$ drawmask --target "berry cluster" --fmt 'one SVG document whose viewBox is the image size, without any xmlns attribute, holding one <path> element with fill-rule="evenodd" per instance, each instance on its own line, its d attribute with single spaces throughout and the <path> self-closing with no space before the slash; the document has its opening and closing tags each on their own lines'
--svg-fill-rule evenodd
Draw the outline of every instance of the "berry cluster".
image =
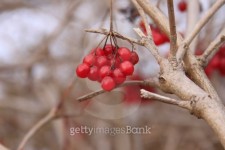
<svg viewBox="0 0 225 150">
<path fill-rule="evenodd" d="M 77 75 L 81 78 L 87 78 L 93 81 L 97 81 L 101 83 L 102 88 L 107 91 L 111 91 L 116 86 L 122 83 L 126 80 L 126 76 L 132 75 L 134 71 L 134 66 L 139 60 L 139 58 L 136 52 L 132 51 L 125 47 L 120 47 L 114 46 L 111 44 L 107 44 L 102 48 L 97 48 L 91 51 L 88 55 L 84 57 L 83 62 L 83 63 L 78 66 L 76 70 Z"/>
<path fill-rule="evenodd" d="M 154 43 L 158 46 L 159 45 L 161 45 L 165 43 L 169 42 L 169 38 L 162 32 L 161 32 L 159 28 L 151 24 L 150 23 L 150 28 L 152 32 L 152 35 Z M 145 32 L 147 32 L 143 21 L 142 20 L 139 24 L 140 27 L 145 34 L 147 33 Z"/>
<path fill-rule="evenodd" d="M 210 61 L 208 65 L 205 70 L 206 73 L 209 77 L 213 72 L 214 70 L 218 70 L 222 76 L 225 76 L 225 43 L 224 45 L 220 47 L 219 51 L 217 53 Z"/>
</svg>

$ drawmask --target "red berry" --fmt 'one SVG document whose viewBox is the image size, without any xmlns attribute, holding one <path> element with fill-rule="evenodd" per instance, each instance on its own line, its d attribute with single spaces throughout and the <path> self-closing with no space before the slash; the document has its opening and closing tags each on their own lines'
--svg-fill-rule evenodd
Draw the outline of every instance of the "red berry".
<svg viewBox="0 0 225 150">
<path fill-rule="evenodd" d="M 220 61 L 219 68 L 219 72 L 220 70 L 221 75 L 225 76 L 225 58 L 222 58 Z"/>
<path fill-rule="evenodd" d="M 97 48 L 95 53 L 96 53 L 97 56 L 104 56 L 105 54 L 103 50 L 104 49 L 98 48 Z"/>
<path fill-rule="evenodd" d="M 152 33 L 153 38 L 154 42 L 157 46 L 163 44 L 164 43 L 164 39 L 160 33 L 153 30 Z"/>
<path fill-rule="evenodd" d="M 79 76 L 81 78 L 86 78 L 88 75 L 90 71 L 90 68 L 87 64 L 83 63 L 79 65 L 76 70 L 77 76 Z"/>
<path fill-rule="evenodd" d="M 125 47 L 122 47 L 118 49 L 118 53 L 121 58 L 123 61 L 128 60 L 130 60 L 131 56 L 131 53 L 129 49 Z"/>
<path fill-rule="evenodd" d="M 137 53 L 136 52 L 132 52 L 131 55 L 130 62 L 135 65 L 136 64 L 138 63 L 139 59 L 139 57 Z"/>
<path fill-rule="evenodd" d="M 163 37 L 164 42 L 170 42 L 170 40 L 166 34 L 162 33 L 161 32 L 162 39 Z"/>
<path fill-rule="evenodd" d="M 105 56 L 101 56 L 99 57 L 98 57 L 96 61 L 96 65 L 101 68 L 102 66 L 109 65 L 109 62 Z"/>
<path fill-rule="evenodd" d="M 134 71 L 134 67 L 132 63 L 129 61 L 125 61 L 121 63 L 120 66 L 120 70 L 126 75 L 132 75 Z"/>
<path fill-rule="evenodd" d="M 224 57 L 225 57 L 225 44 L 221 46 L 218 54 L 221 58 Z"/>
<path fill-rule="evenodd" d="M 126 77 L 122 72 L 120 69 L 116 68 L 113 72 L 113 78 L 116 83 L 119 84 L 123 83 L 125 81 Z"/>
<path fill-rule="evenodd" d="M 106 44 L 104 48 L 104 51 L 106 55 L 112 54 L 115 49 L 115 47 L 114 46 L 110 44 Z"/>
<path fill-rule="evenodd" d="M 98 68 L 95 66 L 94 66 L 90 68 L 90 73 L 89 71 L 88 78 L 93 81 L 99 80 L 98 79 Z"/>
<path fill-rule="evenodd" d="M 185 0 L 181 0 L 178 4 L 178 9 L 182 12 L 186 11 L 187 7 L 187 4 Z"/>
<path fill-rule="evenodd" d="M 145 26 L 143 20 L 141 20 L 139 24 L 140 27 L 145 34 L 146 32 Z"/>
<path fill-rule="evenodd" d="M 105 77 L 104 78 L 101 83 L 102 88 L 106 91 L 111 91 L 116 85 L 112 77 L 107 76 Z"/>
<path fill-rule="evenodd" d="M 208 77 L 210 77 L 214 70 L 212 66 L 208 66 L 205 68 L 205 72 Z"/>
<path fill-rule="evenodd" d="M 102 67 L 101 67 L 99 71 L 99 75 L 100 79 L 102 79 L 107 76 L 110 76 L 111 74 L 111 70 L 110 66 L 104 66 Z"/>
<path fill-rule="evenodd" d="M 90 55 L 85 56 L 83 60 L 83 63 L 85 63 L 89 65 L 90 66 L 94 64 L 96 59 L 95 60 L 95 56 L 92 54 L 88 54 Z"/>
</svg>

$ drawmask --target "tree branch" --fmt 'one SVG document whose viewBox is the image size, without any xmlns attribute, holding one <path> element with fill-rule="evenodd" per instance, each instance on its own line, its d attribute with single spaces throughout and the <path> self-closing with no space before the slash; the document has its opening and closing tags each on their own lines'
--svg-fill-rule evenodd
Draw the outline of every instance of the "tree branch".
<svg viewBox="0 0 225 150">
<path fill-rule="evenodd" d="M 139 85 L 148 86 L 157 87 L 158 85 L 158 81 L 155 79 L 149 79 L 151 80 L 137 81 L 128 81 L 122 84 L 115 88 L 117 88 L 126 86 L 130 85 L 128 86 L 135 85 Z M 92 92 L 88 94 L 75 99 L 76 100 L 80 102 L 90 99 L 101 94 L 106 93 L 106 91 L 101 89 L 102 90 L 99 90 Z"/>
<path fill-rule="evenodd" d="M 187 35 L 192 32 L 192 31 L 199 19 L 200 9 L 199 0 L 188 0 L 188 9 L 187 22 L 187 26 L 185 35 Z M 196 37 L 192 42 L 189 47 L 190 50 L 192 54 L 194 54 L 196 49 L 196 46 L 198 42 L 198 38 L 196 35 Z"/>
<path fill-rule="evenodd" d="M 132 0 L 133 4 L 134 4 L 138 11 L 141 16 L 144 23 L 145 29 L 146 29 L 148 38 L 152 39 L 152 32 L 147 21 L 147 19 L 146 15 L 144 11 L 137 2 L 136 0 Z"/>
<path fill-rule="evenodd" d="M 169 19 L 170 33 L 170 53 L 169 58 L 171 58 L 175 56 L 176 55 L 177 45 L 177 39 L 176 26 L 175 22 L 174 7 L 173 0 L 167 0 L 168 10 Z"/>
<path fill-rule="evenodd" d="M 24 147 L 30 138 L 42 127 L 52 120 L 56 115 L 56 111 L 58 110 L 54 107 L 55 108 L 51 109 L 49 113 L 43 118 L 36 123 L 29 131 L 24 137 L 20 143 L 17 149 L 18 150 L 23 150 L 24 148 Z"/>
<path fill-rule="evenodd" d="M 152 39 L 144 35 L 144 33 L 138 28 L 134 28 L 134 30 L 141 38 L 141 42 L 142 40 L 143 46 L 145 46 L 147 48 L 157 61 L 159 65 L 160 63 L 161 65 L 161 62 L 164 58 L 160 56 L 159 51 L 158 53 L 158 49 L 154 43 Z"/>
<path fill-rule="evenodd" d="M 215 39 L 216 40 L 212 41 L 208 47 L 204 52 L 199 58 L 199 62 L 201 66 L 206 66 L 208 64 L 209 60 L 211 60 L 214 55 L 216 54 L 220 47 L 225 41 L 225 27 L 221 32 Z"/>
<path fill-rule="evenodd" d="M 124 40 L 125 40 L 129 42 L 135 43 L 139 45 L 143 45 L 142 46 L 144 45 L 142 41 L 127 37 L 118 33 L 114 31 L 112 32 L 115 37 L 116 35 L 116 37 L 121 39 Z M 109 31 L 107 29 L 101 28 L 103 29 L 97 29 L 99 30 L 93 29 L 86 29 L 85 31 L 87 32 L 100 34 L 107 35 L 109 34 Z"/>
<path fill-rule="evenodd" d="M 225 2 L 225 0 L 217 0 L 214 4 L 204 15 L 198 22 L 195 26 L 195 27 L 192 32 L 188 35 L 182 43 L 181 45 L 185 45 L 185 47 L 189 47 L 189 45 L 190 45 L 192 41 L 204 26 L 211 18 L 217 11 L 220 7 L 222 7 Z M 183 48 L 182 46 L 180 47 L 179 48 L 177 52 L 177 56 L 178 62 L 182 62 L 183 58 L 185 54 L 188 49 L 189 48 Z"/>
<path fill-rule="evenodd" d="M 174 99 L 160 95 L 147 91 L 143 89 L 141 89 L 141 97 L 144 98 L 150 99 L 157 100 L 161 102 L 169 104 L 176 105 L 183 108 L 190 110 L 192 109 L 190 102 L 191 101 L 182 101 Z"/>
</svg>

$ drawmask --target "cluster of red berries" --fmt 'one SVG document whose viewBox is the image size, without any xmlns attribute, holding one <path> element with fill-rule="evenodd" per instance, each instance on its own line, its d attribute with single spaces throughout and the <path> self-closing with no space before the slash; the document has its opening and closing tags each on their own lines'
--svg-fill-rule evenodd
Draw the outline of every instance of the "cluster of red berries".
<svg viewBox="0 0 225 150">
<path fill-rule="evenodd" d="M 152 32 L 152 35 L 154 43 L 158 46 L 159 45 L 161 45 L 165 43 L 169 42 L 169 38 L 162 32 L 160 30 L 158 27 L 151 24 L 150 23 L 150 28 Z M 146 34 L 147 32 L 144 24 L 143 21 L 140 21 L 139 25 L 143 32 Z"/>
<path fill-rule="evenodd" d="M 102 88 L 107 91 L 111 91 L 113 89 L 118 85 L 122 83 L 126 80 L 126 76 L 132 75 L 134 71 L 134 66 L 139 60 L 138 54 L 135 52 L 125 47 L 116 47 L 110 44 L 106 44 L 103 49 L 101 48 L 97 48 L 92 50 L 88 55 L 84 57 L 83 62 L 83 63 L 78 66 L 76 70 L 77 75 L 81 78 L 87 78 L 93 81 L 97 81 L 101 83 Z"/>
<path fill-rule="evenodd" d="M 218 70 L 222 76 L 225 76 L 225 44 L 223 45 L 222 45 L 217 53 L 210 61 L 208 65 L 205 70 L 206 74 L 209 76 L 214 72 L 212 71 Z"/>
<path fill-rule="evenodd" d="M 185 12 L 187 9 L 187 2 L 185 0 L 181 0 L 178 4 L 178 8 L 180 12 Z"/>
</svg>

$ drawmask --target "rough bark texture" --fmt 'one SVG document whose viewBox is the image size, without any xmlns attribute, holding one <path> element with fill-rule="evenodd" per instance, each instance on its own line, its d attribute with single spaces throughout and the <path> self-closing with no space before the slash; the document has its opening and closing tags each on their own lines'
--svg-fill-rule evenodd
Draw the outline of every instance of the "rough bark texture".
<svg viewBox="0 0 225 150">
<path fill-rule="evenodd" d="M 188 51 L 184 57 L 183 63 L 185 67 L 185 70 L 180 63 L 178 68 L 174 68 L 167 60 L 163 60 L 160 65 L 161 71 L 160 78 L 159 76 L 160 87 L 164 92 L 171 93 L 176 95 L 183 100 L 190 101 L 192 106 L 191 113 L 200 118 L 204 119 L 215 132 L 220 140 L 225 149 L 225 109 L 224 105 L 220 99 L 218 95 L 205 74 L 203 68 L 199 64 L 195 56 Z M 169 22 L 167 18 L 155 7 L 146 0 L 136 0 L 139 4 L 144 10 L 155 22 L 161 29 L 164 32 L 169 36 L 170 35 L 169 28 Z M 188 49 L 188 45 L 185 43 L 181 43 L 184 41 L 178 33 L 178 38 L 177 43 L 179 46 L 179 48 Z M 186 71 L 189 75 L 189 78 L 185 73 Z"/>
</svg>

